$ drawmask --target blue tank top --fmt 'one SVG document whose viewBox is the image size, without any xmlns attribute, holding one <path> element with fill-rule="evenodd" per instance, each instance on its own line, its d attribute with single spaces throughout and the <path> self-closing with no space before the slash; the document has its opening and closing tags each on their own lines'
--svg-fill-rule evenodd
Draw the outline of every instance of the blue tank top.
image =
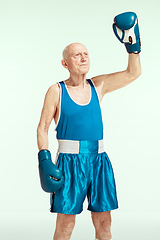
<svg viewBox="0 0 160 240">
<path fill-rule="evenodd" d="M 57 133 L 57 139 L 74 140 L 86 140 L 91 141 L 102 140 L 103 138 L 103 126 L 101 110 L 98 96 L 95 88 L 91 80 L 87 80 L 90 85 L 91 89 L 91 98 L 88 104 L 81 105 L 76 103 L 70 96 L 67 89 L 65 84 L 63 81 L 59 82 L 61 89 L 60 112 L 60 114 L 56 129 Z"/>
</svg>

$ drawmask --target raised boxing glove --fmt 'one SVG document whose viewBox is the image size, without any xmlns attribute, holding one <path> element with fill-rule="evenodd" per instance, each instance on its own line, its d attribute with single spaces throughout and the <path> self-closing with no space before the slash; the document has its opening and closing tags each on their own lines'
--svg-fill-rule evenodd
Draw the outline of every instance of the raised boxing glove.
<svg viewBox="0 0 160 240">
<path fill-rule="evenodd" d="M 64 178 L 61 172 L 56 165 L 52 162 L 50 150 L 42 150 L 38 153 L 39 167 L 39 171 L 41 186 L 44 191 L 47 192 L 53 193 L 54 192 L 61 188 L 64 182 Z"/>
<path fill-rule="evenodd" d="M 126 49 L 128 53 L 139 53 L 141 50 L 140 36 L 138 24 L 138 20 L 137 15 L 133 12 L 126 12 L 116 16 L 114 19 L 113 30 L 116 36 L 119 40 L 120 42 L 125 44 Z"/>
</svg>

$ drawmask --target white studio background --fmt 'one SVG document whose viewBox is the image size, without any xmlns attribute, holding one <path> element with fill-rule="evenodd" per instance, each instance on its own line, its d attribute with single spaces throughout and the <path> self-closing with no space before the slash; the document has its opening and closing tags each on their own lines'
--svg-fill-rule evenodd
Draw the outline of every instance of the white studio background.
<svg viewBox="0 0 160 240">
<path fill-rule="evenodd" d="M 102 102 L 102 107 L 105 132 L 105 148 L 111 160 L 115 173 L 120 209 L 113 212 L 113 224 L 112 228 L 113 240 L 129 240 L 135 239 L 139 240 L 156 239 L 160 236 L 158 225 L 160 209 L 159 203 L 160 199 L 159 174 L 160 165 L 159 158 L 160 113 L 159 108 L 160 99 L 159 60 L 159 44 L 160 32 L 159 27 L 160 17 L 159 12 L 160 4 L 158 0 L 148 1 L 109 1 L 103 0 L 93 1 L 31 0 L 7 0 L 0 3 L 0 69 L 1 137 L 0 141 L 1 151 L 0 185 L 1 189 L 0 206 L 0 222 L 1 226 L 0 238 L 4 240 L 52 239 L 56 215 L 49 213 L 49 195 L 42 191 L 39 183 L 37 154 L 36 131 L 46 91 L 51 85 L 68 77 L 68 73 L 61 65 L 61 53 L 65 46 L 72 42 L 81 42 L 88 48 L 91 60 L 91 67 L 88 78 L 101 74 L 125 70 L 127 66 L 128 56 L 124 47 L 116 38 L 112 30 L 113 16 L 126 11 L 134 11 L 138 14 L 142 45 L 141 60 L 143 73 L 135 82 L 124 88 L 106 95 Z M 89 213 L 86 209 L 87 205 L 85 201 L 83 213 L 77 217 L 77 222 L 72 238 L 77 240 L 84 239 L 94 239 L 94 232 Z M 57 144 L 55 139 L 54 124 L 52 124 L 49 132 L 50 146 L 53 158 L 55 158 Z"/>
</svg>

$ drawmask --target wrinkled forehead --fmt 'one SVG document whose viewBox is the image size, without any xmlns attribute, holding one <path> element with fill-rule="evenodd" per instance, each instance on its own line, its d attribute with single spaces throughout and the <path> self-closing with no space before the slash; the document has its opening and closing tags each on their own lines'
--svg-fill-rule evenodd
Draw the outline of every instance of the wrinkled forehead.
<svg viewBox="0 0 160 240">
<path fill-rule="evenodd" d="M 79 51 L 77 52 L 82 52 L 87 51 L 88 52 L 85 46 L 81 44 L 74 44 L 70 45 L 69 49 L 69 53 L 73 53 Z"/>
<path fill-rule="evenodd" d="M 75 54 L 76 53 L 83 52 L 87 52 L 88 54 L 88 51 L 86 47 L 82 44 L 78 43 L 73 43 L 69 45 L 64 49 L 63 53 L 63 57 L 66 58 Z"/>
</svg>

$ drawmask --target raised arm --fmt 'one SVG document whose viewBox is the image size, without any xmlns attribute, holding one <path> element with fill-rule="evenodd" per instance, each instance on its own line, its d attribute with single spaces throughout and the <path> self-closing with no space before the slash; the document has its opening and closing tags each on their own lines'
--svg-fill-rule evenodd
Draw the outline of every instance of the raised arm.
<svg viewBox="0 0 160 240">
<path fill-rule="evenodd" d="M 37 142 L 39 150 L 46 149 L 48 149 L 48 133 L 49 127 L 56 113 L 59 100 L 59 88 L 57 84 L 55 84 L 49 88 L 46 94 L 43 107 L 39 124 L 37 130 Z"/>
<path fill-rule="evenodd" d="M 102 99 L 102 98 L 105 94 L 121 88 L 129 84 L 138 78 L 141 74 L 141 69 L 140 58 L 139 54 L 136 54 L 133 53 L 129 54 L 128 62 L 128 66 L 126 70 L 124 71 L 114 73 L 110 74 L 102 75 L 92 78 L 96 86 L 99 91 L 100 99 Z"/>
<path fill-rule="evenodd" d="M 125 86 L 129 84 L 138 78 L 141 74 L 141 68 L 139 52 L 141 51 L 140 36 L 138 24 L 138 20 L 137 15 L 133 12 L 128 12 L 117 15 L 116 17 L 115 17 L 113 26 L 113 30 L 115 34 L 119 41 L 125 45 L 126 49 L 129 54 L 128 62 L 128 66 L 126 70 L 124 71 L 99 76 L 95 77 L 92 79 L 94 82 L 96 86 L 99 93 L 100 99 L 107 93 L 116 90 Z"/>
</svg>

